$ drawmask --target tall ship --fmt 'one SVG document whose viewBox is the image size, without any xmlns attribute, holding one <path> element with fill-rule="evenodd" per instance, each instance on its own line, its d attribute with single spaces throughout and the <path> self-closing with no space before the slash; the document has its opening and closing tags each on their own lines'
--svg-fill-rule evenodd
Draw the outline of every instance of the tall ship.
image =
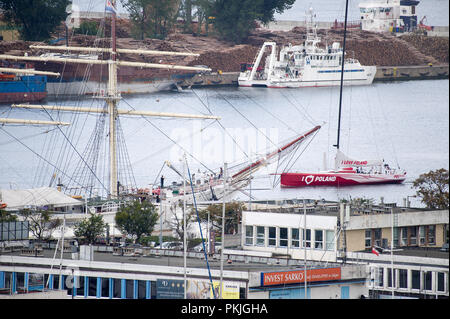
<svg viewBox="0 0 450 319">
<path fill-rule="evenodd" d="M 29 63 L 19 63 L 11 64 L 3 61 L 0 65 L 0 103 L 28 102 L 39 101 L 45 99 L 47 95 L 46 85 L 47 83 L 47 75 L 43 74 L 35 74 L 38 73 Z"/>
<path fill-rule="evenodd" d="M 310 8 L 307 20 L 307 30 L 306 39 L 302 45 L 294 45 L 290 44 L 281 48 L 277 57 L 277 44 L 273 42 L 264 42 L 253 63 L 249 64 L 241 64 L 241 71 L 238 80 L 239 85 L 244 87 L 259 86 L 274 88 L 288 88 L 334 86 L 340 86 L 340 75 L 342 71 L 342 64 L 344 64 L 344 85 L 370 85 L 373 81 L 376 71 L 376 66 L 362 66 L 358 60 L 351 58 L 345 59 L 344 51 L 341 47 L 339 42 L 335 42 L 330 46 L 320 47 L 321 40 L 318 36 L 312 8 Z"/>
<path fill-rule="evenodd" d="M 321 172 L 282 172 L 280 180 L 280 186 L 286 188 L 292 188 L 312 186 L 336 186 L 334 187 L 346 186 L 379 184 L 398 184 L 403 182 L 406 178 L 406 172 L 399 168 L 391 168 L 384 160 L 354 159 L 347 156 L 340 149 L 340 134 L 342 106 L 342 89 L 345 76 L 340 72 L 341 77 L 340 82 L 340 94 L 337 131 L 337 143 L 332 146 L 336 146 L 335 169 Z M 345 53 L 346 35 L 346 28 L 344 28 L 344 33 L 343 50 Z M 348 1 L 346 1 L 346 8 L 345 21 L 347 21 Z M 343 70 L 345 66 L 341 66 Z"/>
</svg>

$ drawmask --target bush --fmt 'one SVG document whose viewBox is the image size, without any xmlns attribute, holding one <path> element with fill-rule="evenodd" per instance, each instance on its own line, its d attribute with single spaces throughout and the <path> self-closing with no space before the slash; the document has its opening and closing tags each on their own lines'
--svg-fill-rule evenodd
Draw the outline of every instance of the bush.
<svg viewBox="0 0 450 319">
<path fill-rule="evenodd" d="M 80 23 L 80 27 L 75 29 L 74 31 L 76 34 L 91 35 L 97 35 L 99 28 L 99 23 L 95 21 L 84 21 Z"/>
</svg>

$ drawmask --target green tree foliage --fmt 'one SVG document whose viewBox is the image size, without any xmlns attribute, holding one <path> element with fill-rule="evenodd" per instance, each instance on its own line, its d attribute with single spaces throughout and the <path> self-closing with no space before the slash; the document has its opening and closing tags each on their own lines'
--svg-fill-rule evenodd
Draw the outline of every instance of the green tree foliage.
<svg viewBox="0 0 450 319">
<path fill-rule="evenodd" d="M 250 33 L 256 26 L 255 21 L 266 23 L 273 21 L 275 12 L 280 13 L 291 8 L 295 0 L 216 0 L 214 4 L 215 28 L 216 31 L 227 40 L 237 43 L 241 43 L 248 37 Z"/>
<path fill-rule="evenodd" d="M 197 18 L 198 23 L 198 27 L 197 31 L 200 35 L 202 32 L 202 25 L 205 24 L 205 30 L 207 35 L 208 33 L 210 20 L 209 19 L 212 15 L 214 8 L 214 0 L 194 0 L 193 3 L 196 7 L 196 11 L 195 15 Z"/>
<path fill-rule="evenodd" d="M 84 219 L 80 222 L 76 224 L 74 229 L 74 233 L 76 237 L 83 238 L 87 244 L 94 244 L 97 238 L 104 235 L 107 227 L 107 224 L 103 220 L 103 216 L 96 214 L 90 214 L 90 217 Z"/>
<path fill-rule="evenodd" d="M 82 21 L 79 28 L 76 28 L 74 29 L 74 33 L 78 34 L 89 35 L 98 35 L 99 29 L 99 23 L 96 21 Z"/>
<path fill-rule="evenodd" d="M 4 20 L 13 25 L 18 27 L 21 38 L 26 41 L 41 41 L 50 38 L 50 34 L 66 18 L 67 14 L 65 10 L 70 1 L 66 0 L 0 0 L 0 8 L 3 12 Z"/>
<path fill-rule="evenodd" d="M 413 183 L 413 188 L 417 189 L 416 195 L 421 198 L 423 203 L 429 208 L 434 209 L 449 209 L 449 171 L 443 168 L 423 174 L 421 174 Z"/>
<path fill-rule="evenodd" d="M 225 234 L 232 234 L 233 232 L 237 232 L 238 228 L 241 218 L 241 214 L 245 204 L 238 202 L 225 203 Z M 210 215 L 210 222 L 212 223 L 212 227 L 214 227 L 221 230 L 222 226 L 222 218 L 223 204 L 212 204 L 214 205 L 209 205 L 206 209 L 199 211 L 200 220 L 204 221 L 208 221 L 208 211 Z"/>
<path fill-rule="evenodd" d="M 147 37 L 164 39 L 168 34 L 173 26 L 177 16 L 179 0 L 121 0 L 124 7 L 128 11 L 133 27 L 132 32 L 133 36 L 139 39 L 143 39 Z"/>
<path fill-rule="evenodd" d="M 120 209 L 120 211 L 116 214 L 115 219 L 116 225 L 119 230 L 123 233 L 133 236 L 138 243 L 143 236 L 150 236 L 158 219 L 158 214 L 154 205 L 149 202 L 145 201 L 141 202 L 137 201 L 133 201 L 133 202 L 126 206 Z"/>
<path fill-rule="evenodd" d="M 61 219 L 57 218 L 52 218 L 54 214 L 52 212 L 43 210 L 33 210 L 25 209 L 18 212 L 23 218 L 23 220 L 29 222 L 29 229 L 33 236 L 39 241 L 45 240 L 50 238 L 53 230 L 54 230 L 62 224 Z"/>
<path fill-rule="evenodd" d="M 17 216 L 12 214 L 6 210 L 0 209 L 0 223 L 5 222 L 12 222 L 17 221 Z"/>
</svg>

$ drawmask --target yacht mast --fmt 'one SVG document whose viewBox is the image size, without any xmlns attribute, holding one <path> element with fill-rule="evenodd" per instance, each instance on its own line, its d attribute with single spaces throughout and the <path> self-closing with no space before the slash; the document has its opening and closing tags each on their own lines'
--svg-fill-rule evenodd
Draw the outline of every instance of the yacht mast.
<svg viewBox="0 0 450 319">
<path fill-rule="evenodd" d="M 337 142 L 335 146 L 339 151 L 340 141 L 340 135 L 341 117 L 342 95 L 343 85 L 344 69 L 345 59 L 346 37 L 347 24 L 348 6 L 348 0 L 346 0 L 345 14 L 344 27 L 344 31 L 343 48 L 342 52 L 341 69 L 340 89 L 339 108 L 338 122 L 337 137 Z"/>
</svg>

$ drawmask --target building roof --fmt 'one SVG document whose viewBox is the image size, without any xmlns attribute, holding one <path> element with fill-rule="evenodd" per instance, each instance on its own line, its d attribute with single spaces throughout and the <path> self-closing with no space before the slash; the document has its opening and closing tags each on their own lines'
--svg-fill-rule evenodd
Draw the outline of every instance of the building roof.
<svg viewBox="0 0 450 319">
<path fill-rule="evenodd" d="M 14 209 L 20 209 L 32 207 L 36 207 L 53 206 L 53 207 L 70 206 L 82 205 L 82 202 L 60 192 L 56 189 L 48 187 L 42 187 L 40 188 L 15 190 L 4 189 L 0 189 L 0 201 L 8 206 L 5 208 L 9 210 Z"/>
</svg>

